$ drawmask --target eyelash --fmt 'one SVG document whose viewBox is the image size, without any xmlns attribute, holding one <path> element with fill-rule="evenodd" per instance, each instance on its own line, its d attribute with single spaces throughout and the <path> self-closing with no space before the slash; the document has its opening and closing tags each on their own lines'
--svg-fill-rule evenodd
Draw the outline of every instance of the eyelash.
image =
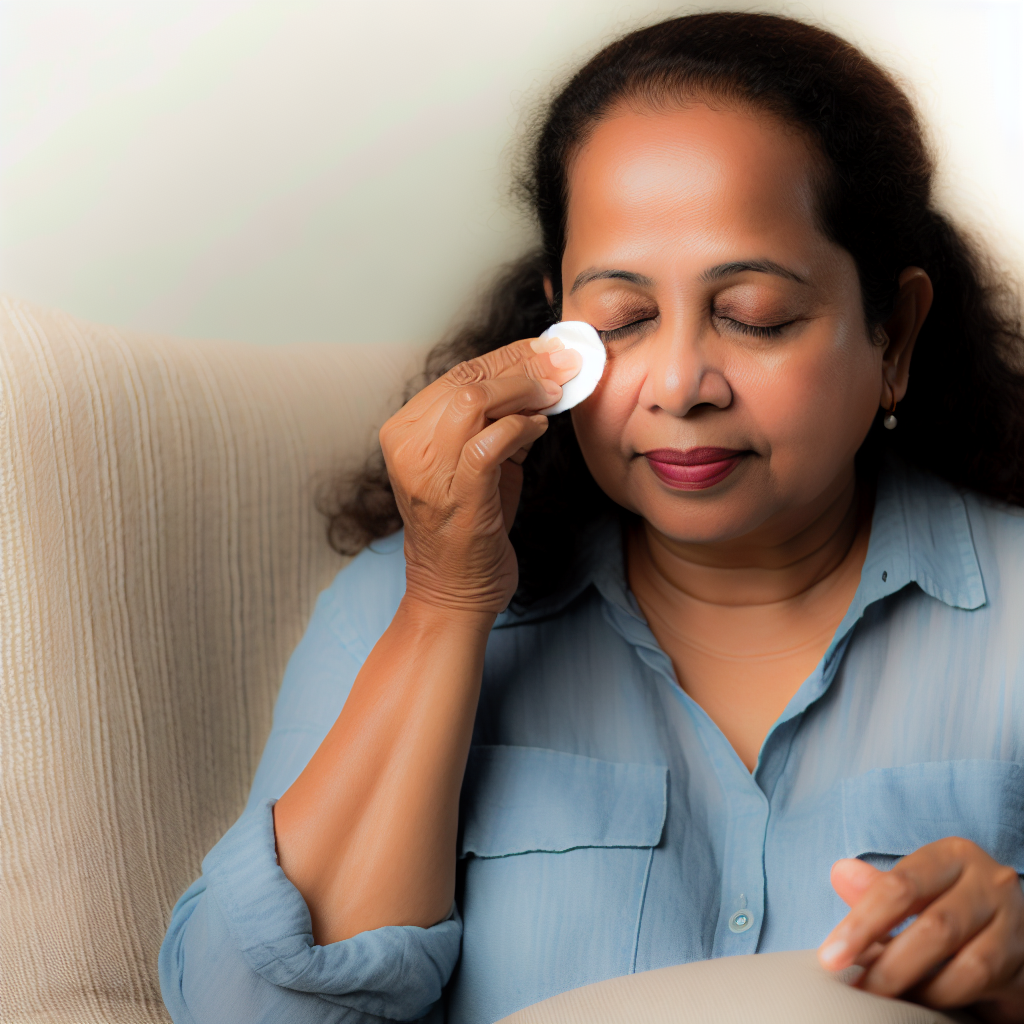
<svg viewBox="0 0 1024 1024">
<path fill-rule="evenodd" d="M 778 324 L 761 326 L 749 324 L 727 317 L 718 316 L 718 319 L 726 321 L 741 332 L 757 337 L 766 338 L 771 338 L 779 336 L 785 328 L 796 322 L 790 321 Z M 601 331 L 602 340 L 606 343 L 620 339 L 634 333 L 644 324 L 655 318 L 644 318 L 632 322 L 621 327 L 610 330 Z"/>
<path fill-rule="evenodd" d="M 718 319 L 724 320 L 742 332 L 756 337 L 767 338 L 777 337 L 784 329 L 796 321 L 790 321 L 778 324 L 762 326 L 749 324 L 726 317 L 719 317 Z"/>
<path fill-rule="evenodd" d="M 631 322 L 618 328 L 599 332 L 604 342 L 606 343 L 617 340 L 637 332 L 643 324 L 651 322 L 655 317 L 646 317 Z"/>
</svg>

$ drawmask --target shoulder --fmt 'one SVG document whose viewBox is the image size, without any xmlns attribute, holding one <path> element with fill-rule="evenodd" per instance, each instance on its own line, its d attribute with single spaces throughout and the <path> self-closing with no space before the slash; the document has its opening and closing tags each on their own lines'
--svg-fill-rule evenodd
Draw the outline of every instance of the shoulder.
<svg viewBox="0 0 1024 1024">
<path fill-rule="evenodd" d="M 357 660 L 362 660 L 391 623 L 405 591 L 404 533 L 400 532 L 373 542 L 339 572 L 330 586 L 320 596 L 315 614 L 337 637 Z"/>
</svg>

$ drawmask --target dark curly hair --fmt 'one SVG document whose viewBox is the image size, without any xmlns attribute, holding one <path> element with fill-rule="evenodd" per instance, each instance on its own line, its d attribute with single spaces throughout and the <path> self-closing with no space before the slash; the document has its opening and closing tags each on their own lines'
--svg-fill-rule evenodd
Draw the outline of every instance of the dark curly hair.
<svg viewBox="0 0 1024 1024">
<path fill-rule="evenodd" d="M 860 466 L 870 466 L 884 447 L 958 485 L 1016 505 L 1024 505 L 1024 343 L 1017 297 L 978 247 L 932 204 L 933 165 L 914 106 L 892 76 L 850 44 L 828 32 L 793 19 L 761 14 L 718 12 L 675 18 L 631 33 L 598 52 L 556 95 L 534 133 L 529 165 L 518 185 L 540 225 L 541 247 L 507 266 L 494 282 L 476 316 L 431 351 L 423 377 L 410 384 L 407 397 L 460 361 L 539 333 L 559 317 L 569 162 L 612 106 L 623 101 L 656 106 L 701 96 L 765 111 L 804 131 L 825 158 L 817 212 L 823 232 L 852 256 L 858 270 L 866 322 L 872 330 L 892 312 L 899 273 L 907 266 L 923 267 L 934 284 L 934 302 L 916 343 L 912 386 L 901 405 L 899 431 L 882 432 L 878 417 L 859 455 Z M 581 524 L 612 511 L 625 514 L 597 487 L 585 465 L 568 414 L 555 417 L 525 463 L 523 494 L 511 535 L 521 566 L 516 604 L 526 604 L 555 590 L 569 571 Z M 321 499 L 332 546 L 348 554 L 402 526 L 379 450 L 355 478 L 339 479 Z M 555 288 L 553 304 L 544 295 L 545 276 Z"/>
</svg>

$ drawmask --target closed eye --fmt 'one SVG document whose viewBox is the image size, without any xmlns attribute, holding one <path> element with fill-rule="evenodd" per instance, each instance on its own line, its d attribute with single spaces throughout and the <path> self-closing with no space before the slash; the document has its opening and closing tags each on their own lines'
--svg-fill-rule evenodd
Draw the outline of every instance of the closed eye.
<svg viewBox="0 0 1024 1024">
<path fill-rule="evenodd" d="M 798 321 L 793 320 L 772 325 L 754 325 L 728 317 L 718 316 L 717 319 L 725 322 L 742 333 L 764 338 L 777 337 L 785 329 Z"/>
<path fill-rule="evenodd" d="M 653 323 L 657 318 L 656 314 L 655 316 L 640 318 L 622 326 L 611 330 L 600 331 L 599 333 L 603 341 L 607 343 L 639 333 L 643 328 L 643 324 Z"/>
</svg>

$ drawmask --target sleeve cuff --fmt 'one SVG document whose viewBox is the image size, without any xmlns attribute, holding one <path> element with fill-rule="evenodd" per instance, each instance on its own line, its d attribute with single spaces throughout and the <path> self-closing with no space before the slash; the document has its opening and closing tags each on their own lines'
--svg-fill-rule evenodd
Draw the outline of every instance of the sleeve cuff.
<svg viewBox="0 0 1024 1024">
<path fill-rule="evenodd" d="M 456 906 L 445 920 L 427 929 L 411 926 L 390 926 L 373 930 L 324 946 L 314 944 L 310 914 L 302 896 L 277 863 L 272 810 L 275 800 L 268 798 L 244 813 L 202 862 L 208 887 L 207 898 L 214 897 L 240 953 L 254 972 L 279 987 L 316 994 L 340 1005 L 385 1018 L 413 1021 L 425 1015 L 441 996 L 459 957 L 462 925 Z"/>
</svg>

